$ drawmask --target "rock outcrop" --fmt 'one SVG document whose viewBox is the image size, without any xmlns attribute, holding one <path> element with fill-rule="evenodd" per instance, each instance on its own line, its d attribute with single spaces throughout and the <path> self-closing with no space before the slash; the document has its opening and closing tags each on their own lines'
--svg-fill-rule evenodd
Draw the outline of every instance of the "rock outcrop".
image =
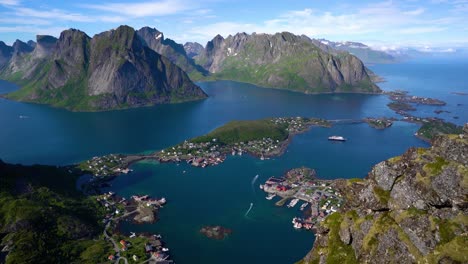
<svg viewBox="0 0 468 264">
<path fill-rule="evenodd" d="M 183 47 L 188 57 L 192 58 L 202 53 L 204 49 L 204 47 L 200 44 L 196 42 L 186 42 Z"/>
<path fill-rule="evenodd" d="M 272 35 L 266 34 L 253 34 L 239 33 L 225 39 L 219 35 L 208 42 L 203 52 L 195 57 L 196 61 L 206 69 L 216 78 L 233 80 L 257 84 L 262 86 L 292 90 L 307 93 L 331 93 L 344 92 L 377 93 L 381 90 L 372 82 L 369 71 L 358 58 L 347 53 L 336 55 L 327 52 L 314 45 L 310 39 L 304 36 L 297 36 L 287 32 L 283 32 Z"/>
<path fill-rule="evenodd" d="M 337 261 L 349 263 L 468 263 L 468 257 L 468 139 L 468 128 L 466 124 L 464 133 L 459 135 L 440 135 L 433 140 L 431 149 L 411 148 L 401 156 L 392 158 L 376 165 L 365 180 L 356 182 L 342 180 L 341 192 L 345 194 L 347 201 L 342 209 L 328 217 L 318 228 L 316 241 L 313 249 L 304 259 L 304 263 L 333 263 Z"/>
<path fill-rule="evenodd" d="M 0 76 L 7 79 L 18 83 L 24 87 L 19 90 L 7 96 L 13 99 L 47 104 L 72 110 L 83 111 L 106 110 L 201 99 L 206 97 L 205 93 L 191 81 L 185 72 L 167 59 L 144 45 L 140 40 L 133 28 L 126 26 L 122 26 L 116 29 L 98 34 L 91 38 L 83 32 L 73 29 L 63 31 L 58 39 L 48 36 L 38 36 L 36 46 L 30 54 L 22 54 L 14 55 L 5 69 L 1 71 Z"/>
</svg>

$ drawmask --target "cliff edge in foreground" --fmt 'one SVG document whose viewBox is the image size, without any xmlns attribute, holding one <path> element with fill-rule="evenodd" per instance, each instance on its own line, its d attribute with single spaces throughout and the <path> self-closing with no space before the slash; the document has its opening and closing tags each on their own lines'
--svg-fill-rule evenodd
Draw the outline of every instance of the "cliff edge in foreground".
<svg viewBox="0 0 468 264">
<path fill-rule="evenodd" d="M 376 165 L 364 180 L 339 180 L 340 191 L 345 195 L 347 201 L 343 208 L 331 215 L 318 227 L 315 244 L 312 250 L 301 262 L 306 263 L 468 263 L 468 237 L 467 230 L 468 218 L 467 214 L 468 204 L 468 126 L 466 124 L 461 135 L 438 135 L 432 142 L 432 148 L 411 148 L 401 156 L 392 158 Z"/>
</svg>

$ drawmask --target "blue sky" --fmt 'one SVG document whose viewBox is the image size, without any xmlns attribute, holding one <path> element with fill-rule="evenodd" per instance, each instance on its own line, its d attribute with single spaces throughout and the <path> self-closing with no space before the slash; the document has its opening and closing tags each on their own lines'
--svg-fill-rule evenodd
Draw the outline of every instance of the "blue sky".
<svg viewBox="0 0 468 264">
<path fill-rule="evenodd" d="M 300 0 L 265 1 L 253 0 L 140 0 L 110 0 L 102 1 L 84 0 L 78 1 L 0 0 L 0 39 L 10 44 L 17 39 L 25 40 L 34 39 L 36 34 L 46 34 L 58 36 L 63 29 L 77 28 L 92 36 L 97 33 L 125 24 L 137 28 L 144 26 L 154 27 L 164 32 L 165 36 L 181 43 L 188 41 L 196 41 L 204 45 L 217 34 L 225 36 L 239 32 L 273 33 L 283 31 L 288 31 L 298 34 L 304 34 L 314 38 L 325 38 L 335 41 L 360 41 L 378 48 L 413 47 L 429 49 L 434 48 L 446 49 L 451 48 L 468 47 L 468 0 L 415 0 L 381 1 Z"/>
</svg>

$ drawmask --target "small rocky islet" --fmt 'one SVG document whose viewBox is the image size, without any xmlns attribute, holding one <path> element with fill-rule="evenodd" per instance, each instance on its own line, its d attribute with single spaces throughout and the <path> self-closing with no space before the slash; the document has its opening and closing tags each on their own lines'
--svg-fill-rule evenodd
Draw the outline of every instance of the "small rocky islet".
<svg viewBox="0 0 468 264">
<path fill-rule="evenodd" d="M 210 226 L 205 226 L 200 229 L 199 232 L 208 238 L 214 239 L 217 240 L 222 240 L 226 238 L 231 234 L 232 234 L 232 230 L 228 228 L 223 227 L 218 225 L 208 225 Z"/>
</svg>

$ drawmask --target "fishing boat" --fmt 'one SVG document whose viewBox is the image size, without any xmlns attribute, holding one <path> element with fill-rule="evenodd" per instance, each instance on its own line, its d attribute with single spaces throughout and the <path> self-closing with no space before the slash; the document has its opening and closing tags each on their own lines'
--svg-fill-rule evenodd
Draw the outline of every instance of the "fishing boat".
<svg viewBox="0 0 468 264">
<path fill-rule="evenodd" d="M 295 206 L 299 200 L 299 199 L 296 198 L 292 200 L 291 201 L 287 206 L 289 208 L 291 208 Z"/>
<path fill-rule="evenodd" d="M 277 195 L 272 193 L 270 194 L 266 197 L 267 200 L 271 200 Z"/>
<path fill-rule="evenodd" d="M 309 202 L 306 202 L 302 204 L 300 208 L 301 212 L 302 211 L 307 207 L 308 203 Z"/>
</svg>

